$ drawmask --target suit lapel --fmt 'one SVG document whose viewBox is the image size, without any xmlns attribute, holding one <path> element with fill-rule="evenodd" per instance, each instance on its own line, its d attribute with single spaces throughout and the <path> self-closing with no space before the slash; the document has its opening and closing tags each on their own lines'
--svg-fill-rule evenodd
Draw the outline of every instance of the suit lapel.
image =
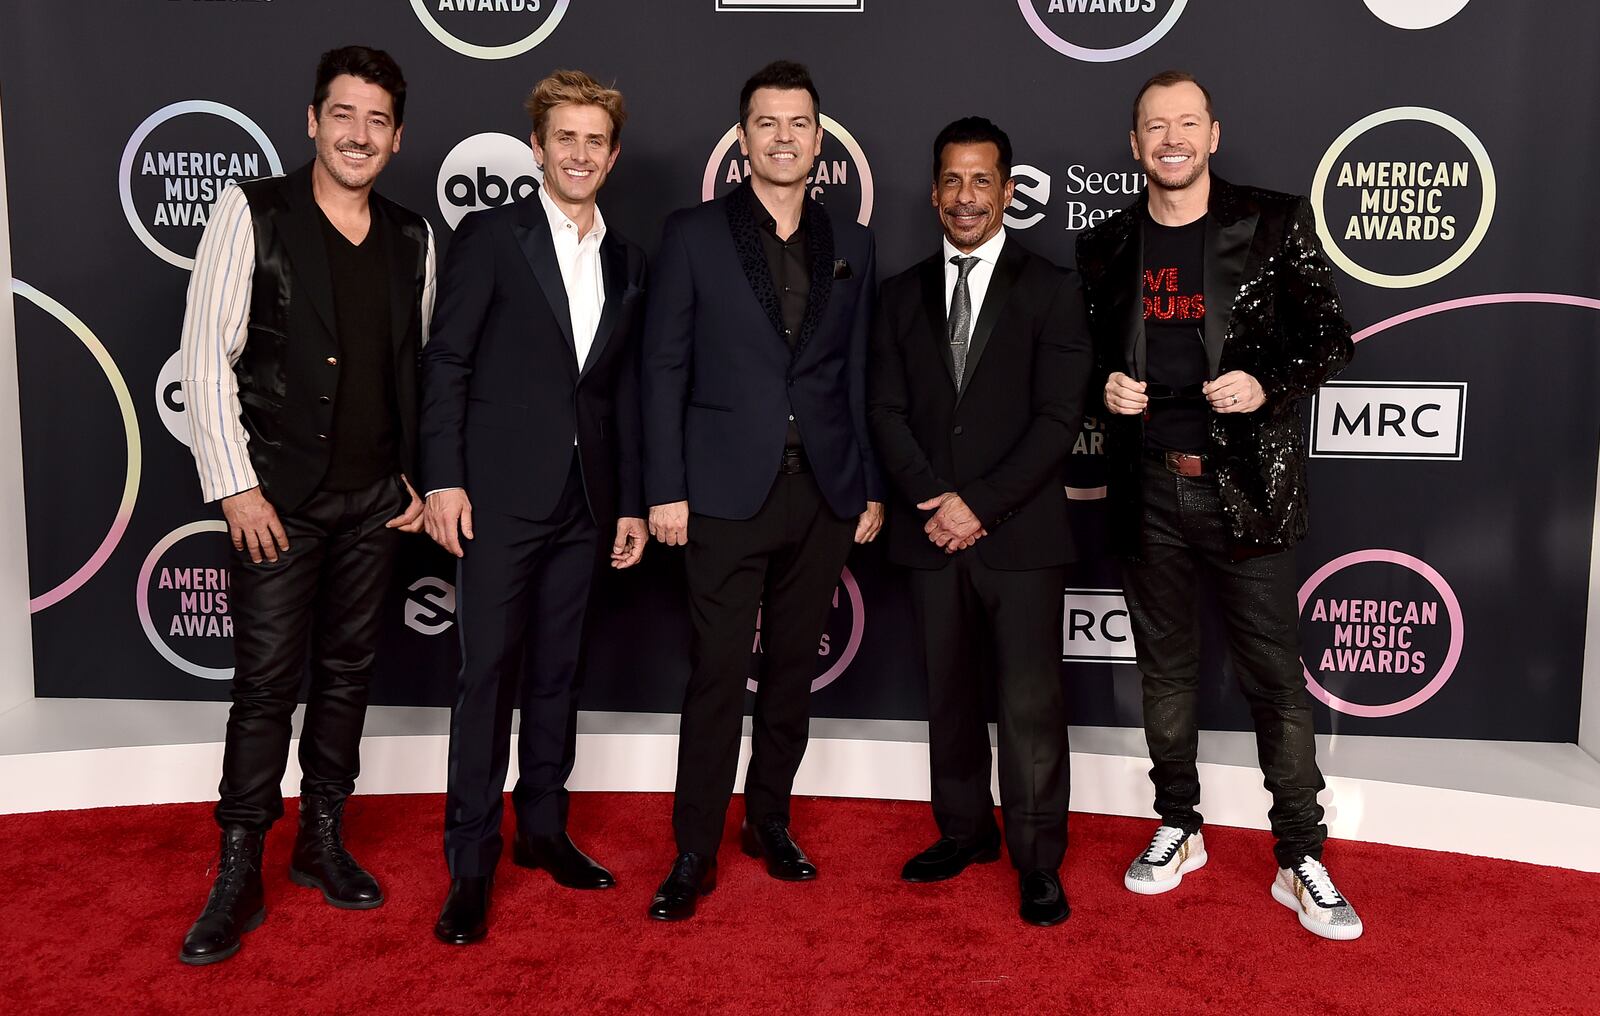
<svg viewBox="0 0 1600 1016">
<path fill-rule="evenodd" d="M 580 368 L 580 380 L 598 360 L 614 329 L 627 281 L 627 262 L 625 245 L 608 232 L 601 245 L 599 258 L 603 279 L 605 301 L 588 356 Z"/>
<path fill-rule="evenodd" d="M 395 350 L 399 350 L 408 333 L 413 310 L 417 305 L 418 285 L 425 254 L 425 237 L 420 251 L 418 242 L 381 208 L 376 199 L 373 203 L 373 221 L 376 229 L 381 214 L 390 267 L 391 340 Z"/>
<path fill-rule="evenodd" d="M 323 217 L 316 203 L 312 187 L 311 165 L 297 171 L 287 189 L 290 211 L 280 225 L 280 234 L 295 270 L 295 283 L 306 296 L 330 335 L 338 338 L 337 324 L 330 268 L 321 222 Z"/>
<path fill-rule="evenodd" d="M 764 312 L 772 329 L 772 335 L 778 342 L 784 342 L 781 310 L 758 230 L 754 206 L 759 201 L 746 182 L 725 198 L 725 209 L 736 254 L 743 272 L 754 296 Z"/>
<path fill-rule="evenodd" d="M 1020 271 L 1024 251 L 1009 235 L 1002 247 L 986 290 L 981 308 L 969 340 L 963 379 L 960 390 L 963 395 L 969 388 L 971 380 Z"/>
<path fill-rule="evenodd" d="M 572 328 L 570 307 L 555 250 L 549 224 L 542 204 L 536 195 L 520 202 L 520 222 L 513 228 L 519 245 L 552 311 L 571 354 L 571 363 L 575 372 L 577 368 L 576 349 Z"/>
<path fill-rule="evenodd" d="M 835 254 L 835 248 L 831 220 L 825 209 L 816 201 L 807 198 L 803 207 L 803 218 L 810 255 L 810 284 L 806 308 L 798 338 L 791 359 L 797 361 L 815 334 L 826 311 L 832 288 Z"/>
<path fill-rule="evenodd" d="M 1118 294 L 1119 304 L 1113 311 L 1113 319 L 1122 321 L 1124 362 L 1136 379 L 1146 379 L 1146 335 L 1144 321 L 1143 284 L 1144 252 L 1143 206 L 1142 201 L 1131 226 L 1121 239 L 1109 264 L 1110 278 L 1116 281 L 1113 291 Z"/>
<path fill-rule="evenodd" d="M 1229 332 L 1232 313 L 1244 274 L 1259 215 L 1256 211 L 1239 208 L 1236 190 L 1224 181 L 1213 177 L 1211 209 L 1206 218 L 1203 293 L 1206 312 L 1203 337 L 1211 378 L 1218 376 L 1224 342 Z"/>
<path fill-rule="evenodd" d="M 924 308 L 929 331 L 943 363 L 953 391 L 955 387 L 954 363 L 948 335 L 948 314 L 945 307 L 944 288 L 944 268 L 941 254 L 937 254 L 924 262 L 919 272 Z"/>
</svg>

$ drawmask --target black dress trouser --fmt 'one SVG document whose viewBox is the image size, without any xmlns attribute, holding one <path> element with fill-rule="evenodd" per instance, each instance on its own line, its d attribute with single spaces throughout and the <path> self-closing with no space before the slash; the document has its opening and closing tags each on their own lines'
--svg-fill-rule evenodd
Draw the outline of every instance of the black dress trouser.
<svg viewBox="0 0 1600 1016">
<path fill-rule="evenodd" d="M 1193 831 L 1200 829 L 1196 707 L 1200 657 L 1195 605 L 1202 572 L 1214 585 L 1222 611 L 1233 668 L 1251 711 L 1265 784 L 1274 801 L 1269 813 L 1278 863 L 1285 868 L 1306 855 L 1320 859 L 1326 830 L 1317 796 L 1325 785 L 1316 761 L 1313 716 L 1299 656 L 1297 578 L 1293 553 L 1285 551 L 1237 559 L 1214 475 L 1178 476 L 1158 460 L 1148 459 L 1143 464 L 1140 560 L 1124 564 L 1125 589 L 1142 680 L 1144 723 L 1151 758 L 1156 810 L 1165 824 Z"/>
<path fill-rule="evenodd" d="M 275 561 L 252 562 L 248 549 L 232 553 L 229 609 L 234 621 L 235 666 L 216 819 L 221 826 L 242 825 L 263 832 L 284 813 L 280 785 L 286 771 L 292 719 L 309 655 L 311 680 L 299 750 L 302 794 L 341 802 L 352 792 L 359 769 L 359 749 L 376 646 L 399 534 L 384 525 L 405 509 L 410 497 L 397 474 L 352 491 L 320 491 L 296 511 L 278 514 L 290 547 Z"/>
<path fill-rule="evenodd" d="M 991 752 L 981 690 L 985 678 L 992 677 L 997 689 L 998 780 L 1008 851 L 1018 870 L 1059 869 L 1066 849 L 1070 782 L 1069 742 L 1061 663 L 1064 569 L 1059 567 L 1011 571 L 987 567 L 974 548 L 956 553 L 942 569 L 911 571 L 910 588 L 929 686 L 929 741 L 932 807 L 941 834 L 969 847 L 994 835 L 993 802 L 990 788 Z"/>
<path fill-rule="evenodd" d="M 750 520 L 729 520 L 690 514 L 686 567 L 693 636 L 691 671 L 682 712 L 673 821 L 678 850 L 715 857 L 737 772 L 746 684 L 752 674 L 752 647 L 759 623 L 763 659 L 752 722 L 753 751 L 745 780 L 746 816 L 753 822 L 774 816 L 788 822 L 790 792 L 808 741 L 811 684 L 832 598 L 851 546 L 857 519 L 841 519 L 831 511 L 810 473 L 778 474 L 764 504 Z"/>
<path fill-rule="evenodd" d="M 502 850 L 503 793 L 509 766 L 512 711 L 519 707 L 518 778 L 512 794 L 518 832 L 527 837 L 556 836 L 566 829 L 569 801 L 565 784 L 573 769 L 582 642 L 590 590 L 601 555 L 601 536 L 590 514 L 576 454 L 556 510 L 545 520 L 533 521 L 474 508 L 474 539 L 462 542 L 465 555 L 458 564 L 457 613 L 463 659 L 451 719 L 444 843 L 448 868 L 453 878 L 491 876 Z"/>
</svg>

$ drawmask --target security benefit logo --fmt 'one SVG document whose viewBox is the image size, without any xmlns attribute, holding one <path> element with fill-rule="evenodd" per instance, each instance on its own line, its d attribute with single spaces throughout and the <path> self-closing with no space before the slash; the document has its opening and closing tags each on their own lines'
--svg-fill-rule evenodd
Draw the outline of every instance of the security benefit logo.
<svg viewBox="0 0 1600 1016">
<path fill-rule="evenodd" d="M 1136 660 L 1127 607 L 1122 591 L 1114 589 L 1065 589 L 1064 597 L 1063 640 L 1062 656 L 1065 662 L 1088 663 L 1134 664 Z"/>
<path fill-rule="evenodd" d="M 454 623 L 456 610 L 456 592 L 453 584 L 442 579 L 431 576 L 422 576 L 407 587 L 407 594 L 403 607 L 403 620 L 405 625 L 418 633 L 431 636 L 440 635 L 450 630 Z"/>
<path fill-rule="evenodd" d="M 1006 226 L 1015 229 L 1026 229 L 1045 221 L 1051 214 L 1052 196 L 1060 196 L 1056 206 L 1061 227 L 1074 232 L 1094 227 L 1132 202 L 1145 189 L 1146 175 L 1138 170 L 1094 169 L 1083 163 L 1071 163 L 1063 172 L 1053 175 L 1035 166 L 1023 164 L 1013 167 L 1013 177 L 1016 183 L 1013 201 L 1005 213 Z"/>
<path fill-rule="evenodd" d="M 168 105 L 151 114 L 134 130 L 123 151 L 119 171 L 120 197 L 125 216 L 136 236 L 154 254 L 176 267 L 193 270 L 193 257 L 211 209 L 228 183 L 283 173 L 282 164 L 267 135 L 248 116 L 229 106 L 209 100 L 191 100 Z"/>
<path fill-rule="evenodd" d="M 824 113 L 820 118 L 824 134 L 822 151 L 807 179 L 809 196 L 830 207 L 853 215 L 861 225 L 869 224 L 873 208 L 873 177 L 863 148 L 844 126 Z M 730 127 L 714 147 L 703 174 L 701 200 L 706 201 L 730 192 L 751 175 L 749 160 L 740 152 L 736 126 Z"/>
<path fill-rule="evenodd" d="M 1039 39 L 1059 53 L 1083 61 L 1101 63 L 1123 60 L 1148 50 L 1168 34 L 1184 12 L 1189 0 L 1017 0 L 1023 18 Z"/>
<path fill-rule="evenodd" d="M 158 654 L 174 667 L 193 676 L 211 680 L 231 680 L 233 623 L 229 611 L 229 543 L 226 523 L 219 520 L 201 520 L 177 528 L 157 542 L 143 563 L 136 585 L 137 611 L 145 634 Z"/>
<path fill-rule="evenodd" d="M 467 213 L 530 197 L 538 189 L 542 176 L 535 163 L 532 149 L 527 141 L 503 133 L 490 132 L 473 135 L 458 143 L 443 160 L 437 177 L 436 194 L 441 215 L 452 230 Z"/>
<path fill-rule="evenodd" d="M 1491 158 L 1479 139 L 1464 123 L 1445 113 L 1421 107 L 1398 107 L 1373 113 L 1350 126 L 1328 148 L 1316 171 L 1312 191 L 1320 236 L 1330 258 L 1349 275 L 1370 285 L 1387 288 L 1409 288 L 1440 280 L 1470 259 L 1489 229 L 1495 207 L 1496 183 Z"/>
<path fill-rule="evenodd" d="M 1464 417 L 1467 388 L 1466 382 L 1329 382 L 1313 398 L 1311 457 L 1462 460 L 1463 455 Z"/>
<path fill-rule="evenodd" d="M 1380 718 L 1408 712 L 1432 698 L 1446 684 L 1459 662 L 1464 636 L 1462 612 L 1457 596 L 1441 574 L 1426 562 L 1397 550 L 1373 549 L 1348 553 L 1325 564 L 1306 581 L 1299 593 L 1302 661 L 1310 692 L 1330 708 L 1352 716 Z"/>
<path fill-rule="evenodd" d="M 411 0 L 411 6 L 425 29 L 440 43 L 462 55 L 483 60 L 505 59 L 526 53 L 546 40 L 556 30 L 572 0 Z"/>
<path fill-rule="evenodd" d="M 831 684 L 845 672 L 859 650 L 865 628 L 865 614 L 860 587 L 847 567 L 842 572 L 833 592 L 825 628 L 817 643 L 815 676 L 810 686 L 813 693 Z M 765 623 L 764 605 L 757 615 L 757 625 L 752 644 L 752 675 L 747 682 L 748 691 L 757 690 L 768 638 Z"/>
</svg>

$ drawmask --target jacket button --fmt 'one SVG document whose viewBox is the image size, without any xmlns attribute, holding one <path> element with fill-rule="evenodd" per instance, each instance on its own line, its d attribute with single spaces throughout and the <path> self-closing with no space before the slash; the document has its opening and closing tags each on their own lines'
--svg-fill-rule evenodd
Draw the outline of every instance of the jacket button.
<svg viewBox="0 0 1600 1016">
<path fill-rule="evenodd" d="M 337 365 L 338 361 L 337 357 L 329 356 L 326 360 L 327 365 Z"/>
<path fill-rule="evenodd" d="M 958 436 L 962 435 L 964 430 L 963 426 L 958 425 L 954 428 L 953 433 Z"/>
<path fill-rule="evenodd" d="M 326 434 L 320 433 L 317 436 L 319 440 L 325 441 L 328 439 Z"/>
<path fill-rule="evenodd" d="M 324 395 L 319 397 L 319 402 L 323 404 L 327 404 L 331 402 L 331 400 L 329 396 Z"/>
</svg>

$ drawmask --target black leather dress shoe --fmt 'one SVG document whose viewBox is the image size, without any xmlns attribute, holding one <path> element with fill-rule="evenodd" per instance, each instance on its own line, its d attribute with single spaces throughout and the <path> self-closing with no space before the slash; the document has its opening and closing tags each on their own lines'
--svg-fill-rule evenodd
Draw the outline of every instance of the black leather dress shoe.
<svg viewBox="0 0 1600 1016">
<path fill-rule="evenodd" d="M 1000 853 L 1000 838 L 998 830 L 992 829 L 988 836 L 972 844 L 963 845 L 951 837 L 943 837 L 905 863 L 901 876 L 903 880 L 916 883 L 938 882 L 955 877 L 973 863 L 990 863 L 998 860 Z"/>
<path fill-rule="evenodd" d="M 611 872 L 586 855 L 575 845 L 565 832 L 555 836 L 523 838 L 519 833 L 513 844 L 513 862 L 522 867 L 547 870 L 558 884 L 572 889 L 589 890 L 610 888 L 616 884 Z"/>
<path fill-rule="evenodd" d="M 664 921 L 680 921 L 695 915 L 698 897 L 713 892 L 716 882 L 716 862 L 714 857 L 688 852 L 678 855 L 670 873 L 658 889 L 648 909 L 648 914 L 651 918 Z"/>
<path fill-rule="evenodd" d="M 807 881 L 817 878 L 817 870 L 791 836 L 783 819 L 767 818 L 752 826 L 747 819 L 741 826 L 741 842 L 743 853 L 754 858 L 765 858 L 767 871 L 774 878 L 786 881 Z"/>
<path fill-rule="evenodd" d="M 452 878 L 449 891 L 434 929 L 435 937 L 448 944 L 462 945 L 474 943 L 484 938 L 487 932 L 487 917 L 493 880 L 491 876 Z"/>
<path fill-rule="evenodd" d="M 191 965 L 204 965 L 225 960 L 239 951 L 243 934 L 257 928 L 265 918 L 261 872 L 263 836 L 243 827 L 230 827 L 223 830 L 217 874 L 204 909 L 185 936 L 180 953 L 181 962 Z"/>
<path fill-rule="evenodd" d="M 1021 874 L 1019 879 L 1021 900 L 1019 914 L 1025 922 L 1040 926 L 1050 926 L 1065 920 L 1071 912 L 1057 873 L 1047 869 L 1034 869 Z"/>
<path fill-rule="evenodd" d="M 376 879 L 358 864 L 342 844 L 342 816 L 344 800 L 334 802 L 323 798 L 303 796 L 300 803 L 299 826 L 289 870 L 290 880 L 299 885 L 319 889 L 327 903 L 340 909 L 363 910 L 376 908 L 384 903 L 384 895 Z"/>
</svg>

